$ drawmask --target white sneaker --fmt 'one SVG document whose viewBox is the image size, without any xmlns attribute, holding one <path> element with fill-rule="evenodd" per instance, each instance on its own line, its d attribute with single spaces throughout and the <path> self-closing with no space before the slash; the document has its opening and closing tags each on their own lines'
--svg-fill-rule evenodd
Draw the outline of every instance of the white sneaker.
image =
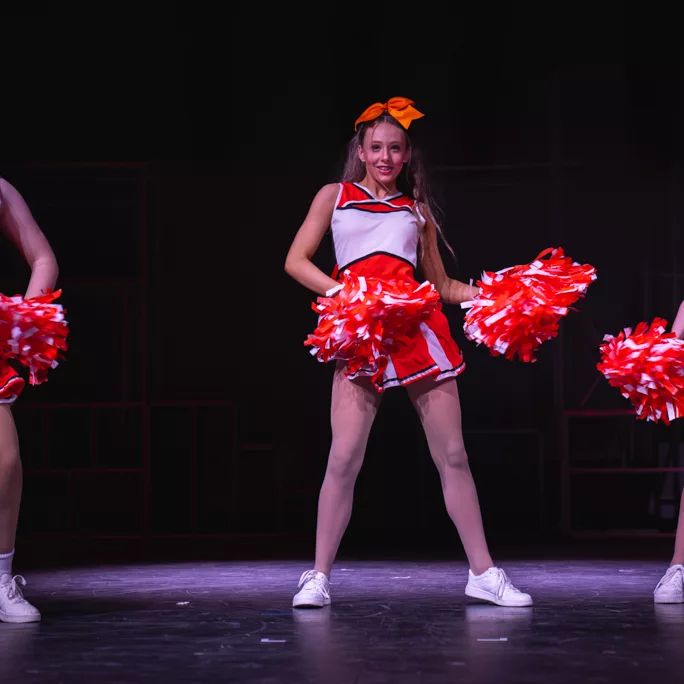
<svg viewBox="0 0 684 684">
<path fill-rule="evenodd" d="M 294 596 L 293 603 L 293 607 L 311 607 L 320 608 L 331 604 L 329 581 L 327 577 L 324 573 L 315 570 L 311 570 L 303 573 L 300 579 L 298 587 L 301 590 Z"/>
<path fill-rule="evenodd" d="M 2 574 L 0 577 L 0 621 L 11 623 L 19 623 L 36 622 L 41 620 L 40 612 L 23 597 L 22 591 L 19 585 L 26 585 L 26 580 L 20 575 L 12 576 L 8 574 Z"/>
<path fill-rule="evenodd" d="M 669 567 L 665 574 L 659 582 L 654 591 L 654 603 L 684 603 L 684 566 L 678 564 Z"/>
<path fill-rule="evenodd" d="M 477 577 L 469 569 L 469 577 L 465 592 L 467 596 L 484 600 L 500 606 L 513 607 L 521 607 L 534 605 L 531 596 L 520 591 L 515 587 L 502 569 L 496 567 L 492 567 Z"/>
</svg>

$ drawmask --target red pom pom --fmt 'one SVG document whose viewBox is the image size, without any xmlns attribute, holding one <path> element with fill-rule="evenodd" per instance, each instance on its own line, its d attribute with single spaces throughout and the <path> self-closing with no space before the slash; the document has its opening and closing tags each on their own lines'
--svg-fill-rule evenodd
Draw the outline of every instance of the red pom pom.
<svg viewBox="0 0 684 684">
<path fill-rule="evenodd" d="M 320 314 L 317 328 L 303 344 L 312 347 L 311 353 L 322 362 L 338 359 L 347 361 L 346 374 L 352 374 L 362 369 L 374 379 L 381 376 L 387 365 L 387 355 L 405 342 L 414 332 L 418 324 L 429 317 L 430 313 L 440 304 L 440 296 L 429 281 L 419 285 L 415 283 L 358 276 L 346 270 L 341 277 L 342 288 L 333 297 L 321 297 L 312 308 Z"/>
<path fill-rule="evenodd" d="M 662 421 L 666 424 L 684 414 L 684 340 L 677 339 L 675 333 L 665 333 L 668 321 L 656 317 L 650 325 L 641 321 L 634 330 L 626 328 L 616 336 L 604 335 L 604 343 L 600 346 L 601 360 L 597 367 L 611 385 L 618 388 L 623 396 L 631 401 L 640 420 Z"/>
<path fill-rule="evenodd" d="M 30 384 L 36 385 L 46 381 L 48 370 L 58 365 L 58 359 L 67 348 L 68 324 L 64 316 L 65 312 L 61 304 L 52 304 L 61 294 L 61 290 L 25 300 L 20 296 L 9 297 L 0 294 L 0 349 L 5 357 L 15 359 L 30 369 Z"/>
<path fill-rule="evenodd" d="M 511 267 L 498 272 L 484 272 L 481 280 L 477 282 L 480 292 L 473 300 L 462 304 L 462 308 L 470 308 L 465 318 L 464 329 L 467 338 L 488 347 L 492 356 L 504 355 L 511 360 L 517 355 L 522 362 L 534 362 L 536 350 L 545 341 L 558 335 L 559 320 L 567 314 L 572 304 L 585 294 L 587 288 L 596 278 L 596 269 L 588 264 L 581 265 L 564 256 L 562 248 L 550 248 L 539 254 L 536 260 L 528 264 Z"/>
</svg>

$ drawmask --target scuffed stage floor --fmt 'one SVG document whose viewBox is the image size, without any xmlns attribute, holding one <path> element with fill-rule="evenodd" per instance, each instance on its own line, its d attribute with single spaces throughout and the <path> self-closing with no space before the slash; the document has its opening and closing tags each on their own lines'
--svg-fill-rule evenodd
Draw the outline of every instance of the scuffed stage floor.
<svg viewBox="0 0 684 684">
<path fill-rule="evenodd" d="M 653 605 L 652 591 L 668 563 L 651 561 L 527 561 L 501 563 L 517 587 L 534 595 L 534 608 L 503 608 L 475 602 L 464 595 L 467 567 L 460 561 L 386 562 L 340 562 L 332 576 L 333 606 L 322 610 L 292 611 L 291 599 L 305 564 L 288 561 L 185 563 L 27 572 L 26 596 L 43 611 L 43 623 L 23 625 L 0 624 L 0 682 L 78 682 L 171 684 L 177 682 L 343 683 L 502 682 L 684 682 L 684 605 Z"/>
</svg>

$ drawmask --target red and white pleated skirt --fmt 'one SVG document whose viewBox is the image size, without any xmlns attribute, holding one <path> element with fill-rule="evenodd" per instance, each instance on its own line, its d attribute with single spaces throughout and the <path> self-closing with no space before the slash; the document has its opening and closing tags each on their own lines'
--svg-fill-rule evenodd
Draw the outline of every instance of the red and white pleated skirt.
<svg viewBox="0 0 684 684">
<path fill-rule="evenodd" d="M 451 336 L 449 324 L 440 306 L 432 311 L 426 320 L 419 322 L 415 332 L 406 343 L 388 355 L 388 363 L 382 375 L 373 380 L 373 384 L 379 392 L 392 387 L 404 386 L 426 377 L 430 377 L 439 380 L 457 376 L 465 370 L 465 365 L 460 349 Z M 419 284 L 415 279 L 413 265 L 394 256 L 383 254 L 375 254 L 347 265 L 342 270 L 348 270 L 359 276 L 390 280 L 394 279 Z M 373 376 L 376 372 L 372 369 L 361 368 L 347 376 L 352 379 L 362 376 Z"/>
</svg>

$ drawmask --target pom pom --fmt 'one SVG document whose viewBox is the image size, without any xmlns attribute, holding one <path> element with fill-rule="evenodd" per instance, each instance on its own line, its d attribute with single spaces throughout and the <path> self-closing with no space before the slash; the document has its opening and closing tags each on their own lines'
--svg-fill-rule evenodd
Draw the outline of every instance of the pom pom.
<svg viewBox="0 0 684 684">
<path fill-rule="evenodd" d="M 604 335 L 604 342 L 600 347 L 601 360 L 597 367 L 611 385 L 618 388 L 623 396 L 631 401 L 639 419 L 656 422 L 661 420 L 666 424 L 684 415 L 684 340 L 677 339 L 675 333 L 665 333 L 667 321 L 656 317 L 651 324 L 640 322 L 634 330 L 626 328 L 616 336 Z"/>
<path fill-rule="evenodd" d="M 347 361 L 347 376 L 362 370 L 374 379 L 381 377 L 388 363 L 387 356 L 410 338 L 420 322 L 428 318 L 433 310 L 440 306 L 440 297 L 432 284 L 428 282 L 418 285 L 414 282 L 381 279 L 358 276 L 347 270 L 342 274 L 341 281 L 342 286 L 333 297 L 320 297 L 312 309 L 320 314 L 317 328 L 303 344 L 312 347 L 311 352 L 321 363 L 336 359 Z"/>
<path fill-rule="evenodd" d="M 530 264 L 509 267 L 498 272 L 484 272 L 477 284 L 481 292 L 472 300 L 461 304 L 462 308 L 469 308 L 464 324 L 465 335 L 470 340 L 488 347 L 492 356 L 504 355 L 509 359 L 514 359 L 516 354 L 522 362 L 534 362 L 537 349 L 545 341 L 557 335 L 560 321 L 596 278 L 596 269 L 588 264 L 580 265 L 564 255 L 562 248 L 551 248 L 544 251 Z"/>
<path fill-rule="evenodd" d="M 30 369 L 30 384 L 36 385 L 46 381 L 48 370 L 56 367 L 67 347 L 68 325 L 62 305 L 52 303 L 62 294 L 61 290 L 28 299 L 18 296 L 10 297 L 0 294 L 0 349 L 5 357 L 15 359 Z"/>
</svg>

